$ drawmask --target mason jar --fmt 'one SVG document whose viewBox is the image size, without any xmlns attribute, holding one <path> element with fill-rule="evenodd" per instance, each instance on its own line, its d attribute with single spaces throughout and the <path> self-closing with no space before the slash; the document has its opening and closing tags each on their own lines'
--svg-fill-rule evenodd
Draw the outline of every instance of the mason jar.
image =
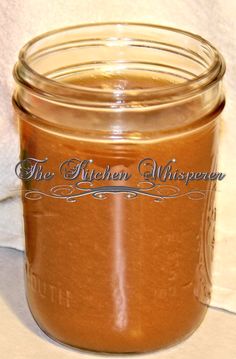
<svg viewBox="0 0 236 359">
<path fill-rule="evenodd" d="M 226 68 L 222 56 L 210 43 L 196 35 L 173 28 L 132 23 L 103 23 L 70 27 L 50 32 L 34 38 L 21 49 L 14 73 L 16 85 L 13 97 L 13 104 L 18 121 L 21 150 L 15 174 L 22 179 L 22 196 L 25 237 L 25 279 L 27 300 L 33 316 L 42 330 L 55 340 L 74 347 L 104 352 L 123 353 L 147 352 L 170 346 L 189 336 L 203 320 L 210 300 L 211 288 L 211 270 L 214 242 L 215 208 L 214 199 L 217 182 L 225 177 L 217 170 L 217 153 L 220 117 L 225 101 L 221 82 Z"/>
</svg>

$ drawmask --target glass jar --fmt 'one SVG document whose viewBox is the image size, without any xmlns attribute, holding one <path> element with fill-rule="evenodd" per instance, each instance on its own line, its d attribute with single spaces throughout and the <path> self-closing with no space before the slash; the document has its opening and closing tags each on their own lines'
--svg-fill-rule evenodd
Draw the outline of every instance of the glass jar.
<svg viewBox="0 0 236 359">
<path fill-rule="evenodd" d="M 204 317 L 210 298 L 215 215 L 214 198 L 216 182 L 224 177 L 216 167 L 220 114 L 224 106 L 224 97 L 221 80 L 225 71 L 224 61 L 218 51 L 201 37 L 180 30 L 153 25 L 118 23 L 104 23 L 79 26 L 57 30 L 35 38 L 23 47 L 14 70 L 16 85 L 13 102 L 18 121 L 21 144 L 21 156 L 15 172 L 22 180 L 22 194 L 25 234 L 25 278 L 27 298 L 33 316 L 42 330 L 56 340 L 72 346 L 97 351 L 122 353 L 151 351 L 175 344 L 187 337 L 196 329 Z"/>
</svg>

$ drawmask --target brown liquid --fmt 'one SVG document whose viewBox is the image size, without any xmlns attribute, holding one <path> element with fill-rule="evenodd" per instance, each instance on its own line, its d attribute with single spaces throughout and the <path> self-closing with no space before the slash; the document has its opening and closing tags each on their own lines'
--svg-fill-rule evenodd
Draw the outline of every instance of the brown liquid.
<svg viewBox="0 0 236 359">
<path fill-rule="evenodd" d="M 214 192 L 206 192 L 205 199 L 193 200 L 185 196 L 154 202 L 155 198 L 139 194 L 134 198 L 127 198 L 127 193 L 107 193 L 105 199 L 94 198 L 91 194 L 80 198 L 75 203 L 44 196 L 39 200 L 32 201 L 23 197 L 26 240 L 26 270 L 27 296 L 32 313 L 42 329 L 55 339 L 74 346 L 98 351 L 115 352 L 141 352 L 153 350 L 174 344 L 190 334 L 199 324 L 204 316 L 210 293 L 210 271 L 214 233 Z M 50 181 L 32 181 L 26 183 L 25 189 L 37 189 L 48 194 L 53 185 L 76 183 L 78 180 L 68 182 L 61 177 L 58 170 L 60 163 L 69 158 L 94 159 L 88 168 L 102 171 L 109 164 L 112 172 L 127 171 L 133 175 L 128 181 L 94 181 L 92 187 L 84 186 L 89 189 L 99 186 L 124 186 L 137 187 L 137 183 L 142 179 L 137 169 L 138 162 L 146 157 L 155 159 L 158 164 L 164 165 L 172 158 L 178 159 L 175 167 L 183 171 L 210 172 L 215 166 L 216 121 L 209 117 L 203 126 L 185 132 L 154 139 L 147 141 L 140 138 L 125 141 L 115 140 L 89 140 L 95 136 L 66 135 L 66 130 L 58 134 L 42 127 L 36 127 L 29 117 L 22 115 L 20 125 L 22 150 L 25 157 L 48 158 L 45 169 L 56 172 L 55 178 Z M 142 87 L 153 86 L 150 79 L 136 78 L 126 78 L 119 82 L 116 77 L 108 79 L 96 77 L 92 79 L 70 80 L 70 83 L 98 87 L 109 86 Z M 169 181 L 165 184 L 177 185 L 182 194 L 193 189 L 208 190 L 214 187 L 209 181 L 192 182 L 187 186 L 182 182 Z M 168 86 L 170 82 L 155 79 L 157 86 Z"/>
</svg>

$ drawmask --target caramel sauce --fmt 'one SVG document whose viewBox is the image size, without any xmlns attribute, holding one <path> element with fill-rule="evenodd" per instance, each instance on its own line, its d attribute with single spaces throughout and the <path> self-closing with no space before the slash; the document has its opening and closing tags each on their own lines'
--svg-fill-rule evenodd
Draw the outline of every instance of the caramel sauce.
<svg viewBox="0 0 236 359">
<path fill-rule="evenodd" d="M 214 241 L 214 183 L 209 181 L 190 182 L 187 186 L 181 181 L 168 181 L 159 185 L 178 186 L 180 196 L 158 200 L 148 195 L 111 192 L 100 193 L 101 197 L 90 194 L 78 197 L 75 202 L 43 195 L 40 200 L 28 200 L 23 196 L 26 243 L 26 272 L 27 296 L 33 316 L 44 331 L 57 340 L 76 347 L 107 352 L 145 352 L 172 345 L 192 333 L 203 318 L 210 298 L 212 253 Z M 147 158 L 154 159 L 160 165 L 165 165 L 170 159 L 177 159 L 174 167 L 186 171 L 201 171 L 210 172 L 215 169 L 217 132 L 217 121 L 213 112 L 196 128 L 189 126 L 175 133 L 167 129 L 161 136 L 153 132 L 150 139 L 143 138 L 137 121 L 137 132 L 122 138 L 99 139 L 96 127 L 85 135 L 78 130 L 74 134 L 66 128 L 67 120 L 63 112 L 64 129 L 47 128 L 25 114 L 20 116 L 20 125 L 22 156 L 40 159 L 48 158 L 43 169 L 55 172 L 54 178 L 50 180 L 24 182 L 24 190 L 37 190 L 51 195 L 51 188 L 62 184 L 73 185 L 82 179 L 64 180 L 59 171 L 60 164 L 67 159 L 91 160 L 86 169 L 102 173 L 108 164 L 113 173 L 126 172 L 132 175 L 128 180 L 117 178 L 97 180 L 82 185 L 83 189 L 92 190 L 100 186 L 125 186 L 140 188 L 146 193 L 172 195 L 170 188 L 148 191 L 138 171 L 138 161 Z M 111 75 L 61 79 L 74 86 L 84 86 L 97 88 L 130 89 L 155 87 L 168 88 L 170 82 L 166 79 L 119 76 Z M 176 111 L 176 128 L 200 105 L 192 102 L 169 111 Z M 185 193 L 196 189 L 204 192 L 206 197 L 196 200 L 189 198 Z M 144 113 L 140 123 L 148 122 L 150 117 L 155 117 L 155 111 Z M 99 122 L 104 114 L 95 112 L 91 115 Z M 135 114 L 120 113 L 123 120 L 126 115 L 135 119 Z M 59 110 L 54 116 L 62 117 Z M 78 114 L 78 122 L 84 113 Z M 76 193 L 84 192 L 78 189 Z"/>
</svg>

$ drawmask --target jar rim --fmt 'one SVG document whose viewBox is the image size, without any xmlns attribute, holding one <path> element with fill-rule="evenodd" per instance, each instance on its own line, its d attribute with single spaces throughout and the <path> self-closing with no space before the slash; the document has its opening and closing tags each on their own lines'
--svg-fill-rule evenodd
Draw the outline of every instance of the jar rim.
<svg viewBox="0 0 236 359">
<path fill-rule="evenodd" d="M 69 97 L 73 97 L 77 98 L 80 93 L 94 95 L 110 95 L 114 93 L 114 89 L 104 89 L 96 87 L 90 87 L 76 84 L 74 85 L 58 81 L 41 74 L 35 70 L 29 63 L 27 59 L 28 53 L 32 47 L 42 40 L 61 33 L 88 28 L 109 26 L 130 27 L 142 27 L 147 29 L 160 30 L 172 33 L 183 35 L 187 38 L 191 38 L 202 44 L 208 53 L 208 58 L 211 54 L 212 59 L 209 66 L 204 71 L 190 79 L 177 83 L 172 83 L 165 88 L 155 87 L 135 89 L 135 97 L 142 96 L 149 96 L 153 95 L 157 96 L 161 103 L 165 103 L 165 98 L 168 97 L 168 102 L 173 102 L 185 98 L 191 97 L 206 89 L 222 79 L 226 68 L 224 59 L 220 52 L 208 41 L 198 35 L 191 32 L 167 26 L 135 22 L 97 22 L 89 23 L 60 28 L 44 33 L 35 37 L 26 43 L 21 49 L 19 53 L 18 60 L 14 68 L 13 73 L 16 83 L 36 93 L 45 97 L 50 97 L 55 96 L 57 101 L 65 102 L 65 98 Z M 47 94 L 33 84 L 43 82 L 49 89 Z M 122 89 L 121 91 L 124 96 L 132 96 L 134 89 Z M 64 90 L 63 97 L 58 93 Z M 31 81 L 27 81 L 30 77 Z"/>
</svg>

